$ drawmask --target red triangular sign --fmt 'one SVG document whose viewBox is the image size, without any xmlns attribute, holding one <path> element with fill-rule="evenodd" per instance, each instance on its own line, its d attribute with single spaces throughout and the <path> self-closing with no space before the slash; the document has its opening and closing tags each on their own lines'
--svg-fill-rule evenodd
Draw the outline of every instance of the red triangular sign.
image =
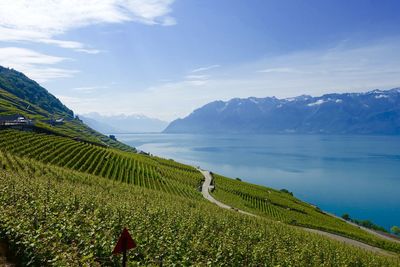
<svg viewBox="0 0 400 267">
<path fill-rule="evenodd" d="M 113 251 L 113 254 L 119 254 L 130 249 L 132 249 L 136 247 L 136 245 L 135 241 L 134 241 L 126 228 L 124 228 L 115 247 Z"/>
</svg>

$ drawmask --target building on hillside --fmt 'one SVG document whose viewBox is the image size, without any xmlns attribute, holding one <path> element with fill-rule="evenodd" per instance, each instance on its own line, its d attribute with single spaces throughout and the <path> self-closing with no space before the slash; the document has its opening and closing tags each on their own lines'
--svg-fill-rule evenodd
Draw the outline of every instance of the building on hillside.
<svg viewBox="0 0 400 267">
<path fill-rule="evenodd" d="M 0 116 L 0 126 L 18 126 L 31 125 L 33 124 L 32 120 L 30 120 L 24 116 L 19 114 L 15 114 L 13 115 L 4 115 Z"/>
<path fill-rule="evenodd" d="M 55 119 L 53 118 L 51 119 L 47 122 L 53 126 L 57 125 L 61 125 L 64 124 L 64 118 Z"/>
</svg>

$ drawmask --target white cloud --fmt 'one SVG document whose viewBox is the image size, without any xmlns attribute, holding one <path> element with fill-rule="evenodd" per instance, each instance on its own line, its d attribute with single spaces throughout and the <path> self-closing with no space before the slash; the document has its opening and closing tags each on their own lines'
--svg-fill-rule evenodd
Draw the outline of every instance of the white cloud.
<svg viewBox="0 0 400 267">
<path fill-rule="evenodd" d="M 46 44 L 52 44 L 63 48 L 72 49 L 79 52 L 82 52 L 90 54 L 97 54 L 101 52 L 101 50 L 96 49 L 84 48 L 87 47 L 83 44 L 79 42 L 71 41 L 66 41 L 51 39 L 37 39 L 37 43 L 38 42 Z"/>
<path fill-rule="evenodd" d="M 67 58 L 52 56 L 36 52 L 32 50 L 22 48 L 14 47 L 6 47 L 4 48 L 0 48 L 0 60 L 1 64 L 7 67 L 13 68 L 24 73 L 29 77 L 39 82 L 44 82 L 53 79 L 57 78 L 70 77 L 74 75 L 78 71 L 51 67 L 50 66 L 67 60 Z"/>
<path fill-rule="evenodd" d="M 167 26 L 176 24 L 176 20 L 168 15 L 171 11 L 171 6 L 174 0 L 67 0 L 2 0 L 0 3 L 0 41 L 5 41 L 9 42 L 22 41 L 36 42 L 55 45 L 60 47 L 73 49 L 77 51 L 92 53 L 98 53 L 98 50 L 88 48 L 83 44 L 79 42 L 55 39 L 55 37 L 61 35 L 70 30 L 95 24 L 108 23 L 120 23 L 129 21 L 133 21 L 150 25 L 162 25 Z"/>
<path fill-rule="evenodd" d="M 202 72 L 217 68 L 218 68 L 221 66 L 216 64 L 214 65 L 207 66 L 205 67 L 201 67 L 194 69 L 189 72 L 193 73 Z"/>
<path fill-rule="evenodd" d="M 58 0 L 1 0 L 0 5 L 0 42 L 12 42 L 16 43 L 27 42 L 46 44 L 90 54 L 96 54 L 103 51 L 88 46 L 80 42 L 68 40 L 59 40 L 60 36 L 71 30 L 91 25 L 109 23 L 120 23 L 133 21 L 150 25 L 162 25 L 166 26 L 177 24 L 173 17 L 169 17 L 173 0 Z M 77 71 L 51 67 L 49 66 L 62 62 L 65 58 L 47 55 L 24 48 L 7 47 L 0 50 L 0 64 L 14 68 L 25 73 L 32 78 L 40 82 L 45 82 L 54 78 L 69 77 L 73 76 Z"/>
</svg>

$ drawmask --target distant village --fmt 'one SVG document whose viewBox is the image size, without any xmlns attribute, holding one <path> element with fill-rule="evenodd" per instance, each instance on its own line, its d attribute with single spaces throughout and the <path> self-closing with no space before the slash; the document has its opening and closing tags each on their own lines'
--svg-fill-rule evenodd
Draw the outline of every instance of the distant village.
<svg viewBox="0 0 400 267">
<path fill-rule="evenodd" d="M 0 126 L 7 127 L 35 126 L 35 122 L 32 120 L 23 115 L 19 114 L 15 114 L 11 115 L 0 115 Z M 60 119 L 51 119 L 47 121 L 46 122 L 53 126 L 62 124 L 64 123 L 64 119 L 62 118 L 58 118 Z"/>
<path fill-rule="evenodd" d="M 19 114 L 14 114 L 16 115 L 4 115 L 0 116 L 0 126 L 18 126 L 33 125 L 33 121 L 29 119 L 24 116 Z"/>
</svg>

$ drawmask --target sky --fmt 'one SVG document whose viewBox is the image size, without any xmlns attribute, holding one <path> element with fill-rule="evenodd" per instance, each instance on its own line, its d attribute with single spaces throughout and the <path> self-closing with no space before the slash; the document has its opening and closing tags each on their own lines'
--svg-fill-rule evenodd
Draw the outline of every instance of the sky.
<svg viewBox="0 0 400 267">
<path fill-rule="evenodd" d="M 400 86 L 400 1 L 394 0 L 117 0 L 1 0 L 0 5 L 0 65 L 18 70 L 35 80 L 79 114 L 95 112 L 105 115 L 128 114 L 141 114 L 167 121 L 186 116 L 195 109 L 213 100 L 227 100 L 237 97 L 275 97 L 283 98 L 306 94 L 316 96 L 332 92 L 357 92 L 375 89 L 388 89 Z"/>
</svg>

